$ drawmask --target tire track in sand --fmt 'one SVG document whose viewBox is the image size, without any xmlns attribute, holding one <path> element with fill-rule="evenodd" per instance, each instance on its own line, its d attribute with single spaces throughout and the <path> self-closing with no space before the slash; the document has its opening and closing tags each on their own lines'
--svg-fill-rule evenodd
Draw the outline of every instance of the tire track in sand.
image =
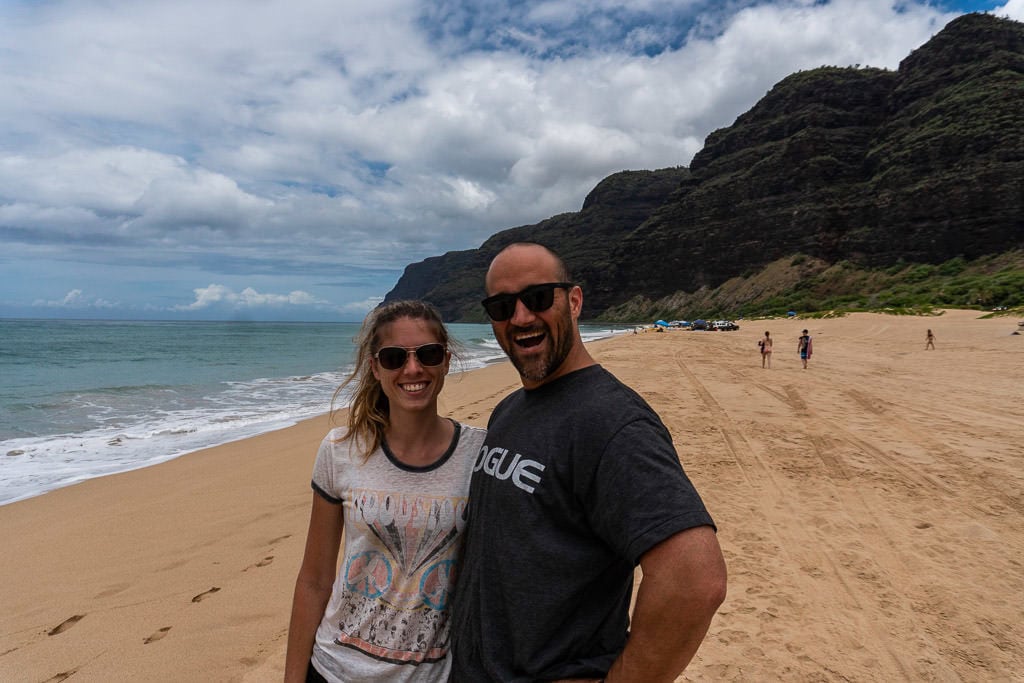
<svg viewBox="0 0 1024 683">
<path fill-rule="evenodd" d="M 839 390 L 842 396 L 849 399 L 878 423 L 868 426 L 877 437 L 895 440 L 894 435 L 902 435 L 905 441 L 926 451 L 931 457 L 944 462 L 929 467 L 935 474 L 924 471 L 921 465 L 906 462 L 835 420 L 817 414 L 803 399 L 795 387 L 785 385 L 783 393 L 754 381 L 760 389 L 783 402 L 793 410 L 808 431 L 814 449 L 822 460 L 836 459 L 831 453 L 847 451 L 850 455 L 871 460 L 870 470 L 875 475 L 887 472 L 895 478 L 888 480 L 904 488 L 903 494 L 943 500 L 939 507 L 976 511 L 975 523 L 999 515 L 1000 502 L 988 502 L 997 512 L 982 507 L 976 501 L 1003 496 L 1004 504 L 1009 499 L 1006 495 L 987 488 L 986 475 L 979 475 L 972 480 L 965 472 L 962 455 L 885 407 L 884 401 L 847 388 Z M 926 581 L 907 581 L 896 590 L 886 581 L 885 592 L 877 591 L 879 611 L 889 617 L 897 607 L 904 614 L 930 615 L 935 621 L 935 626 L 904 629 L 904 633 L 913 635 L 922 649 L 919 658 L 927 661 L 930 652 L 947 652 L 952 648 L 985 647 L 992 638 L 979 624 L 950 621 L 949 606 L 963 597 L 938 595 Z M 893 531 L 893 520 L 878 511 L 885 502 L 867 500 L 872 490 L 861 471 L 852 470 L 852 485 L 836 487 L 836 496 L 844 509 L 861 509 L 854 517 L 867 537 L 880 542 L 870 546 L 871 560 L 890 575 L 928 576 L 927 563 L 937 561 L 943 565 L 955 560 L 945 555 L 936 560 L 920 556 L 908 561 L 904 557 L 916 545 L 905 529 Z M 930 522 L 919 522 L 914 526 L 918 531 L 933 527 Z M 891 489 L 883 489 L 883 497 L 892 495 Z M 971 528 L 987 530 L 981 523 Z M 916 571 L 905 572 L 907 567 L 916 567 Z"/>
<path fill-rule="evenodd" d="M 848 389 L 844 393 L 863 409 L 871 414 L 893 432 L 907 434 L 941 464 L 946 478 L 952 481 L 952 485 L 928 475 L 922 475 L 946 494 L 964 499 L 970 507 L 986 517 L 998 517 L 1007 509 L 1013 510 L 1021 508 L 1024 502 L 1020 493 L 1009 490 L 1006 481 L 981 469 L 981 463 L 972 462 L 970 468 L 964 468 L 964 455 L 887 407 L 885 402 L 877 398 L 867 396 L 858 390 Z M 883 453 L 878 454 L 895 465 L 896 459 Z M 984 501 L 985 508 L 980 501 Z"/>
<path fill-rule="evenodd" d="M 791 564 L 812 577 L 826 569 L 843 588 L 845 600 L 858 612 L 865 611 L 860 592 L 854 586 L 854 581 L 866 574 L 862 559 L 859 566 L 845 559 L 841 564 L 835 559 L 849 553 L 833 546 L 825 534 L 811 535 L 802 524 L 773 524 L 772 515 L 787 514 L 797 519 L 806 513 L 793 509 L 792 501 L 796 498 L 779 479 L 774 468 L 760 455 L 726 411 L 685 362 L 685 354 L 677 353 L 674 359 L 707 410 L 708 419 L 717 427 L 733 460 L 741 472 L 745 483 L 762 497 L 760 506 L 765 512 L 764 519 L 782 552 L 791 558 Z M 913 679 L 913 667 L 892 646 L 892 636 L 881 624 L 867 621 L 860 633 L 873 639 L 871 651 L 886 655 L 905 680 Z M 833 479 L 848 480 L 848 474 L 838 460 L 821 457 L 825 449 L 816 446 L 818 458 Z M 800 414 L 810 410 L 797 394 L 785 394 L 784 401 Z M 821 614 L 827 613 L 828 606 L 819 602 L 816 611 Z M 848 634 L 837 633 L 837 638 L 841 639 Z M 769 391 L 775 396 L 781 398 L 775 391 Z M 807 599 L 816 599 L 808 594 Z"/>
</svg>

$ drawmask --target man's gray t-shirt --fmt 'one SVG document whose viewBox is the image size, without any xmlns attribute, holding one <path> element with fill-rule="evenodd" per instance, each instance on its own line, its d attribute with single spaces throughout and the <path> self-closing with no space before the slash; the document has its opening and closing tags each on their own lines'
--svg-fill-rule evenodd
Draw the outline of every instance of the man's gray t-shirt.
<svg viewBox="0 0 1024 683">
<path fill-rule="evenodd" d="M 626 644 L 633 570 L 644 552 L 679 531 L 714 523 L 681 466 L 667 429 L 645 400 L 598 365 L 574 372 L 531 391 L 520 389 L 502 401 L 491 414 L 486 441 L 475 464 L 470 492 L 465 547 L 453 603 L 453 680 L 459 683 L 535 681 L 574 677 L 602 677 Z"/>
</svg>

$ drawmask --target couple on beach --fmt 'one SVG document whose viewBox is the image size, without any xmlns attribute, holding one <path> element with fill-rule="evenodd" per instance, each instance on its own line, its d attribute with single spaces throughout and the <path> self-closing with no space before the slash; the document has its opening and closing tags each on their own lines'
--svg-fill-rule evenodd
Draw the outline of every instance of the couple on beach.
<svg viewBox="0 0 1024 683">
<path fill-rule="evenodd" d="M 803 329 L 801 336 L 798 339 L 798 345 L 797 350 L 802 362 L 803 369 L 807 369 L 808 361 L 812 355 L 813 345 L 812 339 L 807 329 Z M 758 344 L 762 358 L 762 368 L 771 368 L 771 358 L 773 346 L 773 341 L 770 336 L 770 332 L 766 331 L 764 337 L 758 341 Z"/>
<path fill-rule="evenodd" d="M 361 334 L 356 368 L 347 381 L 356 386 L 346 428 L 331 430 L 320 447 L 313 473 L 313 504 L 305 554 L 296 585 L 288 643 L 285 681 L 454 681 L 462 683 L 493 681 L 673 681 L 693 658 L 726 591 L 726 569 L 711 517 L 682 469 L 667 429 L 643 399 L 596 363 L 582 343 L 577 324 L 584 296 L 555 252 L 535 243 L 516 243 L 494 256 L 486 276 L 484 306 L 498 342 L 519 372 L 523 386 L 496 405 L 485 432 L 437 415 L 437 400 L 449 368 L 452 342 L 435 308 L 422 302 L 393 302 L 369 314 Z M 632 619 L 629 614 L 634 569 L 639 563 L 643 574 Z M 337 563 L 343 530 L 345 543 L 342 561 Z"/>
</svg>

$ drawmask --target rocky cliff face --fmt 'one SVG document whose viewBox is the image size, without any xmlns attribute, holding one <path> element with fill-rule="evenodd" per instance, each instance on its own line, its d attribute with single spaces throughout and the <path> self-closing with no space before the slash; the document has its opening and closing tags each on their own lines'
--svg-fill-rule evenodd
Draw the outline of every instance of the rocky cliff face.
<svg viewBox="0 0 1024 683">
<path fill-rule="evenodd" d="M 587 292 L 587 318 L 637 295 L 653 299 L 718 285 L 735 276 L 754 272 L 787 255 L 806 254 L 829 264 L 844 260 L 870 267 L 905 262 L 939 263 L 959 255 L 971 259 L 1024 246 L 1024 24 L 985 15 L 967 15 L 957 19 L 903 61 L 897 71 L 825 67 L 788 76 L 730 127 L 713 132 L 688 169 L 618 173 L 599 183 L 579 211 L 499 233 L 475 250 L 453 253 L 411 265 L 387 298 L 422 297 L 437 303 L 450 320 L 481 320 L 477 311 L 486 264 L 501 247 L 516 240 L 540 241 L 562 253 Z"/>
<path fill-rule="evenodd" d="M 492 236 L 478 249 L 454 252 L 409 265 L 392 291 L 387 294 L 386 301 L 408 298 L 423 298 L 437 305 L 446 319 L 480 323 L 486 320 L 479 302 L 484 296 L 484 276 L 491 258 L 507 245 L 517 241 L 532 241 L 550 245 L 566 257 L 574 269 L 573 277 L 580 282 L 588 284 L 583 315 L 589 319 L 622 299 L 609 291 L 601 273 L 610 268 L 609 255 L 612 246 L 651 215 L 656 208 L 665 204 L 690 173 L 683 167 L 656 171 L 625 171 L 610 176 L 597 185 L 586 198 L 581 212 L 561 214 L 534 225 L 509 229 Z"/>
</svg>

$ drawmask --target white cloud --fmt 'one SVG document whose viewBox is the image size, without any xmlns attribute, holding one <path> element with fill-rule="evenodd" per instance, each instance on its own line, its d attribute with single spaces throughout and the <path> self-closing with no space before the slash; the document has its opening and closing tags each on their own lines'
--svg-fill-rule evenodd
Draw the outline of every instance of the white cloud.
<svg viewBox="0 0 1024 683">
<path fill-rule="evenodd" d="M 266 307 L 305 306 L 324 305 L 329 303 L 303 291 L 298 290 L 285 294 L 260 293 L 251 287 L 247 287 L 240 292 L 236 292 L 228 287 L 218 284 L 212 284 L 207 287 L 194 289 L 195 301 L 191 304 L 174 306 L 172 310 L 181 311 L 195 311 L 215 307 L 221 307 L 235 309 L 244 309 Z"/>
<path fill-rule="evenodd" d="M 352 4 L 333 0 L 111 3 L 54 1 L 0 6 L 0 251 L 45 249 L 71 264 L 77 259 L 111 264 L 108 299 L 119 289 L 115 276 L 127 255 L 156 269 L 151 280 L 182 282 L 161 264 L 202 263 L 212 282 L 229 282 L 227 268 L 273 271 L 283 284 L 276 291 L 303 291 L 307 271 L 331 263 L 340 273 L 370 266 L 379 273 L 374 290 L 338 294 L 341 300 L 385 294 L 405 264 L 451 250 L 473 248 L 494 232 L 579 208 L 588 190 L 615 170 L 687 165 L 712 130 L 729 125 L 780 79 L 799 69 L 856 63 L 891 68 L 955 16 L 921 1 L 862 0 L 739 2 L 533 0 L 525 3 L 399 0 Z M 218 304 L 269 306 L 272 295 L 245 295 L 244 290 Z M 1008 0 L 1001 12 L 1020 17 L 1024 0 Z"/>
<path fill-rule="evenodd" d="M 371 297 L 366 300 L 348 303 L 340 308 L 343 313 L 354 314 L 358 314 L 364 316 L 379 305 L 383 301 L 383 297 Z"/>
<path fill-rule="evenodd" d="M 993 10 L 992 13 L 997 15 L 1007 17 L 1019 21 L 1024 21 L 1024 0 L 1009 0 L 1006 4 Z"/>
<path fill-rule="evenodd" d="M 92 296 L 86 296 L 81 289 L 74 289 L 69 291 L 62 299 L 52 300 L 36 299 L 32 304 L 33 307 L 44 307 L 54 309 L 112 309 L 120 307 L 121 303 L 109 301 L 104 299 Z"/>
<path fill-rule="evenodd" d="M 143 149 L 120 146 L 107 148 L 83 148 L 52 155 L 29 156 L 24 154 L 0 157 L 0 199 L 6 197 L 8 202 L 0 207 L 0 217 L 5 223 L 31 227 L 41 237 L 62 240 L 70 233 L 138 240 L 166 228 L 170 233 L 199 226 L 215 229 L 235 228 L 254 223 L 273 206 L 272 202 L 241 191 L 233 179 L 189 164 L 183 158 Z"/>
</svg>

